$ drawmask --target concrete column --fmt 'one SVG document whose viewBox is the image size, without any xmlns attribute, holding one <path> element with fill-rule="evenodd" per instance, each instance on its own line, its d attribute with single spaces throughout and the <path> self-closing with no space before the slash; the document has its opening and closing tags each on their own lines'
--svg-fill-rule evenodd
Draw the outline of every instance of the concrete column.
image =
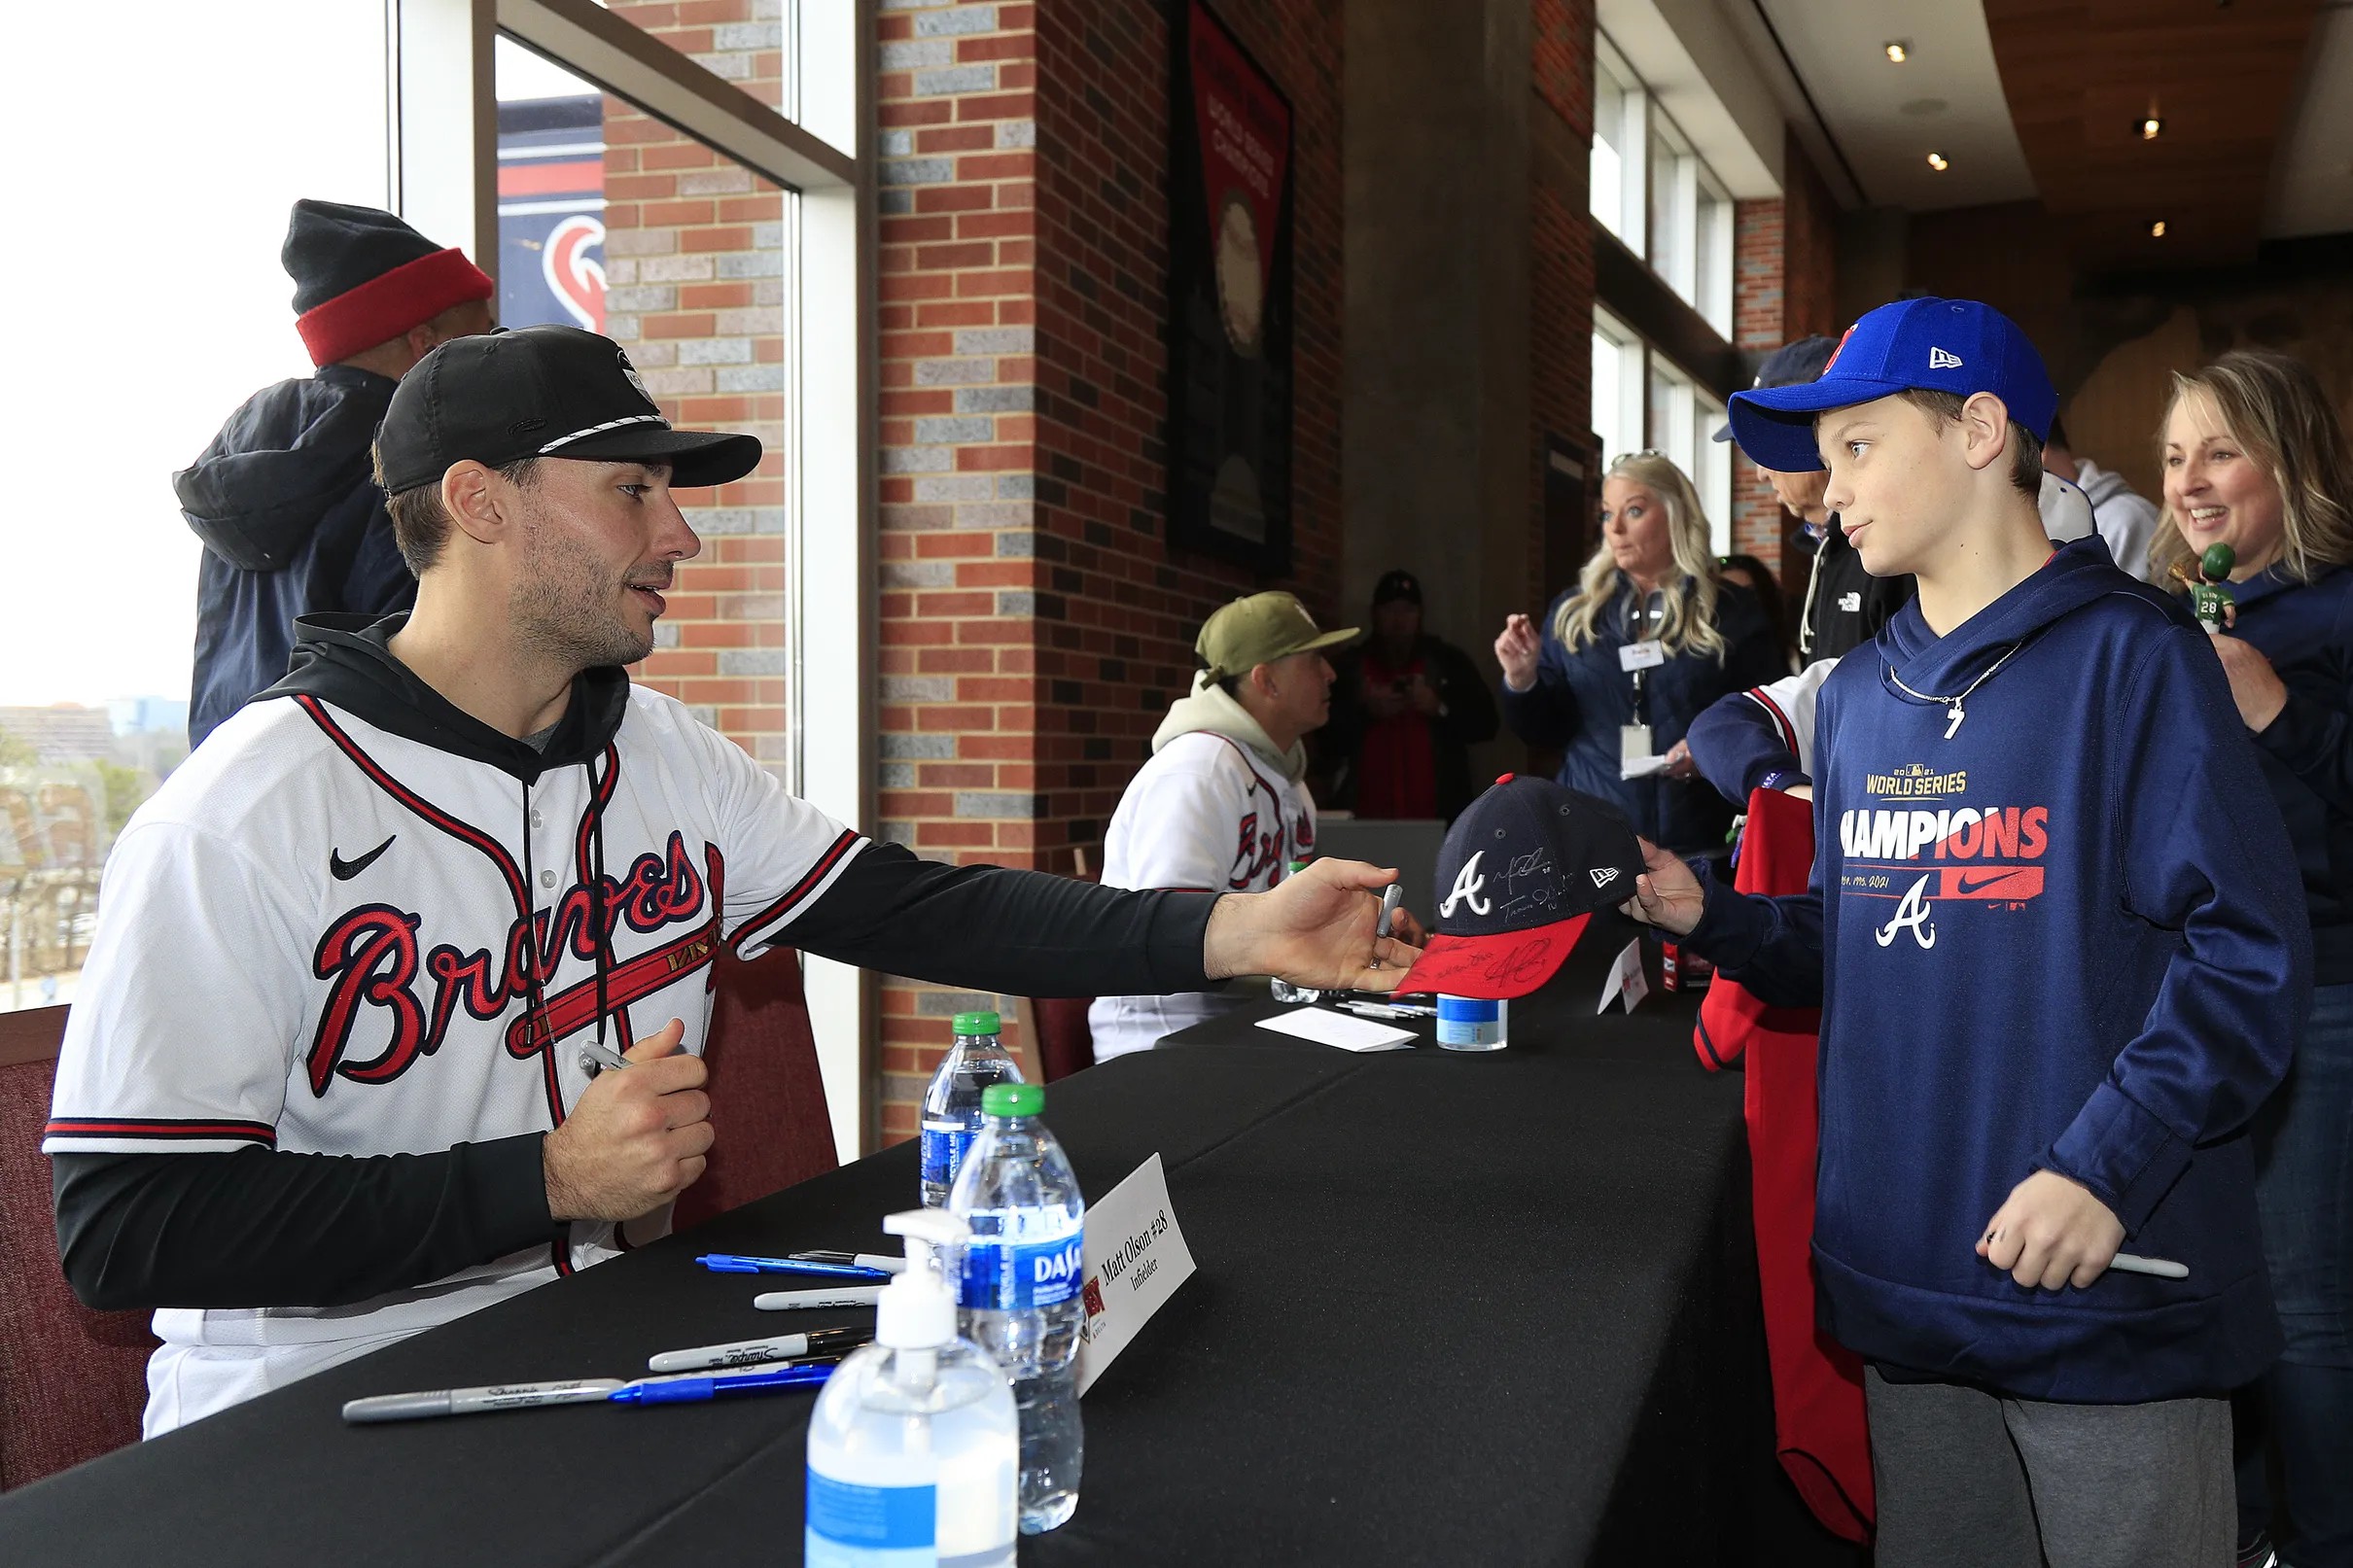
<svg viewBox="0 0 2353 1568">
<path fill-rule="evenodd" d="M 1350 0 L 1346 13 L 1345 136 L 1344 610 L 1364 605 L 1380 573 L 1402 564 L 1422 576 L 1428 629 L 1488 662 L 1486 650 L 1509 610 L 1533 607 L 1528 575 L 1535 470 L 1529 455 L 1531 17 L 1529 0 Z"/>
</svg>

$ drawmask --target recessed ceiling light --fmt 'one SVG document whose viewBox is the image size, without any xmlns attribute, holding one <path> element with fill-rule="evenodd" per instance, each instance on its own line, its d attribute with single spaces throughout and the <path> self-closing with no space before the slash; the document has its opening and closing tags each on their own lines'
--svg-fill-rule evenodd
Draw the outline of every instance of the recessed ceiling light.
<svg viewBox="0 0 2353 1568">
<path fill-rule="evenodd" d="M 1949 168 L 1949 160 L 1939 152 L 1929 152 L 1926 157 L 1926 160 L 1932 169 L 1941 172 Z"/>
<path fill-rule="evenodd" d="M 2152 141 L 2158 138 L 2162 129 L 2162 121 L 2155 116 L 2149 116 L 2139 121 L 2136 127 L 2140 138 L 2146 141 Z"/>
<path fill-rule="evenodd" d="M 1883 47 L 1886 58 L 1893 63 L 1905 63 L 1909 57 L 1909 41 L 1896 40 L 1887 42 Z"/>
<path fill-rule="evenodd" d="M 2150 236 L 2154 238 L 2163 238 L 2167 229 L 2166 222 L 2160 219 L 2152 222 L 2149 227 Z"/>
</svg>

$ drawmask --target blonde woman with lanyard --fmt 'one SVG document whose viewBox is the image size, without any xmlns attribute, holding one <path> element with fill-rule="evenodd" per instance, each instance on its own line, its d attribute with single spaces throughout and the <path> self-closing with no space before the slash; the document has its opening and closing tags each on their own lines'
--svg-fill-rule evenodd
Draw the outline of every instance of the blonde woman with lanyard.
<svg viewBox="0 0 2353 1568">
<path fill-rule="evenodd" d="M 2231 547 L 2230 625 L 2212 639 L 2296 852 L 2312 926 L 2314 997 L 2289 1076 L 2252 1121 L 2258 1205 L 2270 1282 L 2288 1344 L 2262 1383 L 2265 1410 L 2241 1409 L 2240 1562 L 2266 1561 L 2266 1533 L 2283 1506 L 2297 1529 L 2276 1559 L 2295 1568 L 2353 1568 L 2353 446 L 2320 383 L 2302 363 L 2276 353 L 2233 350 L 2194 374 L 2177 375 L 2160 437 L 2164 505 L 2150 559 L 2161 583 L 2188 583 L 2204 552 L 2218 544 Z M 2265 1447 L 2276 1448 L 2286 1496 L 2272 1497 Z"/>
<path fill-rule="evenodd" d="M 1673 851 L 1699 853 L 1722 846 L 1733 815 L 1727 802 L 1696 776 L 1684 736 L 1692 720 L 1719 698 L 1781 677 L 1787 672 L 1769 622 L 1749 592 L 1717 576 L 1707 523 L 1693 483 L 1673 462 L 1655 451 L 1623 455 L 1610 465 L 1602 484 L 1601 543 L 1583 569 L 1578 585 L 1554 599 L 1539 631 L 1524 613 L 1510 616 L 1493 648 L 1503 673 L 1501 696 L 1504 722 L 1531 747 L 1563 749 L 1560 783 L 1622 805 L 1643 836 Z"/>
</svg>

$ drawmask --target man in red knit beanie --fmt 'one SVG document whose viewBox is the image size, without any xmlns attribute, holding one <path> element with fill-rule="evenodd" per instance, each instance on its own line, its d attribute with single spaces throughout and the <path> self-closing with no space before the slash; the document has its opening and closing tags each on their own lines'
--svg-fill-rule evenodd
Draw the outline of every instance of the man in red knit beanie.
<svg viewBox="0 0 2353 1568">
<path fill-rule="evenodd" d="M 439 247 L 400 219 L 377 209 L 306 199 L 295 203 L 281 260 L 295 283 L 296 327 L 318 371 L 310 377 L 280 382 L 253 396 L 230 417 L 194 465 L 173 476 L 185 519 L 203 543 L 191 714 L 192 746 L 287 671 L 295 616 L 328 610 L 381 615 L 407 610 L 417 586 L 397 550 L 383 496 L 371 477 L 369 450 L 399 379 L 440 341 L 492 331 L 494 283 L 458 249 Z"/>
</svg>

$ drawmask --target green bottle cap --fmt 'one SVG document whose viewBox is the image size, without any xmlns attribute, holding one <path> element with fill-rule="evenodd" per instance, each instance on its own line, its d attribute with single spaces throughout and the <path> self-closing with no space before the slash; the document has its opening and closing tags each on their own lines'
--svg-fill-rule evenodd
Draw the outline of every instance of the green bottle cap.
<svg viewBox="0 0 2353 1568">
<path fill-rule="evenodd" d="M 1286 875 L 1296 875 L 1306 871 L 1309 862 L 1302 860 L 1293 860 L 1286 863 Z"/>
<path fill-rule="evenodd" d="M 1036 1116 L 1042 1111 L 1044 1097 L 1042 1086 L 1029 1084 L 998 1083 L 985 1089 L 982 1098 L 982 1110 L 986 1116 L 1003 1118 Z"/>
<path fill-rule="evenodd" d="M 993 1011 L 972 1011 L 954 1014 L 951 1032 L 957 1036 L 996 1036 L 1001 1033 L 1001 1014 Z"/>
</svg>

